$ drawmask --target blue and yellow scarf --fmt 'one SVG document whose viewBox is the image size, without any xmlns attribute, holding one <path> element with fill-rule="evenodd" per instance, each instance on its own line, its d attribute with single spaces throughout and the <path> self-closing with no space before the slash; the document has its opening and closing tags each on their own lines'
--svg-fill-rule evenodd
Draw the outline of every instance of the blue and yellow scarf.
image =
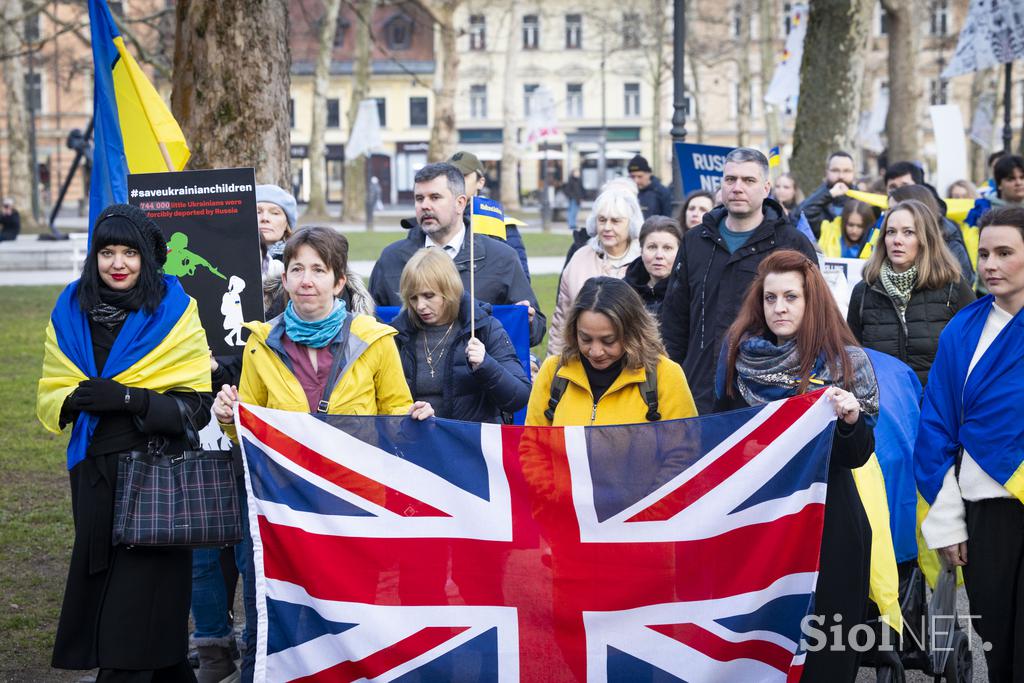
<svg viewBox="0 0 1024 683">
<path fill-rule="evenodd" d="M 77 297 L 78 281 L 72 283 L 62 292 L 53 310 L 46 334 L 42 375 L 37 391 L 37 416 L 45 428 L 54 433 L 60 433 L 60 412 L 65 400 L 84 379 L 99 377 L 110 378 L 128 386 L 140 387 L 162 392 L 177 388 L 188 388 L 201 392 L 211 392 L 209 353 L 205 334 L 200 322 L 196 302 L 186 294 L 175 277 L 165 276 L 166 294 L 154 313 L 143 310 L 131 312 L 127 317 L 110 352 L 102 373 L 97 373 L 87 313 L 80 308 Z M 67 450 L 67 466 L 69 470 L 83 459 L 98 420 L 95 415 L 83 412 L 76 419 Z"/>
</svg>

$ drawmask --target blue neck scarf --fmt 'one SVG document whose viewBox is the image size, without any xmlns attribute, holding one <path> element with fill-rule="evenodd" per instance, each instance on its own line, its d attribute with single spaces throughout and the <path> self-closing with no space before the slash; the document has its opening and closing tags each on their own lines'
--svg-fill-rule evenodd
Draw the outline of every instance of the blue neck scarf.
<svg viewBox="0 0 1024 683">
<path fill-rule="evenodd" d="M 344 301 L 336 299 L 333 309 L 324 319 L 312 322 L 303 320 L 295 313 L 292 302 L 288 303 L 284 313 L 284 321 L 286 334 L 295 343 L 318 349 L 325 347 L 337 336 L 347 316 L 347 311 Z"/>
</svg>

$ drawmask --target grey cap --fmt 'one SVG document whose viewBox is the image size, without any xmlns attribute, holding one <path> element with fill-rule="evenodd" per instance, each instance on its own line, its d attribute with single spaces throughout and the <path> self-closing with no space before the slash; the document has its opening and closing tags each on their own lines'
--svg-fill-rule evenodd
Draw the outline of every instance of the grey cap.
<svg viewBox="0 0 1024 683">
<path fill-rule="evenodd" d="M 257 203 L 262 202 L 267 202 L 275 204 L 281 207 L 285 214 L 290 228 L 294 230 L 297 220 L 297 204 L 295 199 L 291 194 L 277 186 L 272 184 L 264 184 L 256 186 L 255 190 Z"/>
</svg>

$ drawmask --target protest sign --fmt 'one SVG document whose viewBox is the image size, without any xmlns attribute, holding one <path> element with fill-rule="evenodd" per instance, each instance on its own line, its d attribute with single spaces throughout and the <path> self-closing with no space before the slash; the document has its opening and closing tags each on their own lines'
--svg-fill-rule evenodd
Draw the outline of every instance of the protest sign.
<svg viewBox="0 0 1024 683">
<path fill-rule="evenodd" d="M 684 193 L 699 189 L 715 192 L 720 185 L 725 158 L 734 148 L 708 145 L 681 143 L 675 143 L 676 151 Z"/>
<path fill-rule="evenodd" d="M 860 259 L 819 257 L 819 266 L 824 277 L 845 318 L 848 310 L 849 302 L 852 291 L 856 284 L 862 280 L 862 271 L 866 260 Z"/>
<path fill-rule="evenodd" d="M 168 257 L 163 272 L 179 278 L 186 292 L 196 299 L 209 346 L 215 355 L 241 354 L 247 333 L 242 327 L 243 321 L 264 319 L 260 241 L 256 212 L 254 169 L 242 169 L 225 169 L 128 175 L 129 202 L 145 210 L 162 230 L 168 242 Z"/>
</svg>

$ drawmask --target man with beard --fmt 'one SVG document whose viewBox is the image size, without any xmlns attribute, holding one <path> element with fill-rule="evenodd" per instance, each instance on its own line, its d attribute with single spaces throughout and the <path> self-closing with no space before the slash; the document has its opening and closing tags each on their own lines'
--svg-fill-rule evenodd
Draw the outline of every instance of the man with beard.
<svg viewBox="0 0 1024 683">
<path fill-rule="evenodd" d="M 414 253 L 424 247 L 441 249 L 454 260 L 467 293 L 470 289 L 470 250 L 467 231 L 462 218 L 467 202 L 464 176 L 458 168 L 448 163 L 434 163 L 425 166 L 414 175 L 414 196 L 417 225 L 410 228 L 406 237 L 385 247 L 371 272 L 370 291 L 378 306 L 400 306 L 402 302 L 399 291 L 400 277 L 405 264 Z M 517 304 L 527 306 L 529 311 L 531 347 L 541 342 L 545 333 L 546 321 L 514 249 L 503 243 L 482 235 L 471 235 L 473 240 L 475 277 L 475 296 L 477 300 L 495 305 Z"/>
<path fill-rule="evenodd" d="M 830 154 L 827 161 L 825 181 L 805 199 L 799 210 L 809 225 L 815 237 L 820 237 L 820 226 L 824 220 L 833 220 L 841 216 L 846 200 L 846 192 L 853 186 L 855 169 L 853 157 L 846 151 L 835 151 Z"/>
</svg>

